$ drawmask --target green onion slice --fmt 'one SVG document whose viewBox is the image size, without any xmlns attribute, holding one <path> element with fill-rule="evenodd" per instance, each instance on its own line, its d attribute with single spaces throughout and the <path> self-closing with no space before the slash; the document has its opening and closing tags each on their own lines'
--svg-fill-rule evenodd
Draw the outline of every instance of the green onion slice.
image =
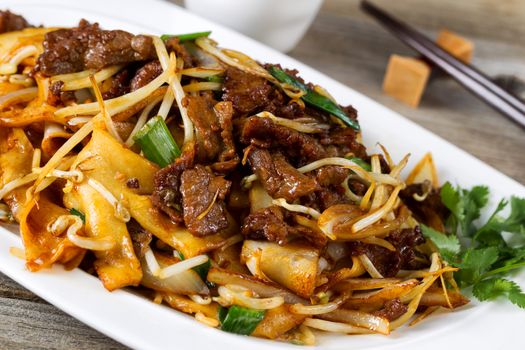
<svg viewBox="0 0 525 350">
<path fill-rule="evenodd" d="M 137 133 L 134 137 L 134 139 L 140 146 L 143 153 L 147 159 L 157 164 L 161 167 L 164 167 L 172 163 L 176 158 L 180 156 L 181 152 L 174 140 L 167 126 L 162 117 L 157 116 L 150 119 Z"/>
<path fill-rule="evenodd" d="M 161 40 L 167 40 L 171 38 L 178 38 L 180 43 L 181 42 L 186 41 L 191 41 L 201 37 L 208 37 L 211 33 L 211 31 L 207 31 L 203 32 L 199 32 L 182 34 L 173 35 L 171 34 L 164 34 L 160 36 Z"/>
<path fill-rule="evenodd" d="M 307 103 L 333 115 L 340 119 L 346 125 L 356 130 L 360 130 L 359 124 L 348 116 L 338 105 L 328 98 L 308 88 L 306 85 L 295 79 L 284 71 L 272 65 L 268 70 L 270 74 L 282 83 L 285 83 L 293 86 L 301 90 L 305 93 L 301 98 Z"/>
<path fill-rule="evenodd" d="M 237 305 L 233 305 L 228 309 L 222 307 L 219 311 L 219 319 L 221 323 L 221 329 L 228 332 L 243 335 L 251 335 L 257 326 L 262 320 L 265 314 L 265 310 L 258 310 L 246 308 Z"/>
<path fill-rule="evenodd" d="M 348 157 L 346 158 L 352 161 L 365 170 L 369 172 L 371 171 L 371 165 L 362 159 L 358 157 Z"/>
<path fill-rule="evenodd" d="M 85 214 L 78 210 L 74 208 L 72 208 L 69 210 L 70 214 L 80 217 L 83 223 L 85 224 Z"/>
</svg>

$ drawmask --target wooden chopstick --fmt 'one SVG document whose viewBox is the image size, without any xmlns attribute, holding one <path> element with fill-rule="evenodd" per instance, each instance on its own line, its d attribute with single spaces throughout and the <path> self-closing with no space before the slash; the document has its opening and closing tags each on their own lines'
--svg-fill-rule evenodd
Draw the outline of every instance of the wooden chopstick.
<svg viewBox="0 0 525 350">
<path fill-rule="evenodd" d="M 473 66 L 466 64 L 456 58 L 444 50 L 427 37 L 408 25 L 401 22 L 369 2 L 365 0 L 361 2 L 361 8 L 367 13 L 376 19 L 388 30 L 409 46 L 418 52 L 431 62 L 445 71 L 461 84 L 492 107 L 525 128 L 525 103 L 517 97 L 513 95 L 496 84 L 487 76 Z"/>
</svg>

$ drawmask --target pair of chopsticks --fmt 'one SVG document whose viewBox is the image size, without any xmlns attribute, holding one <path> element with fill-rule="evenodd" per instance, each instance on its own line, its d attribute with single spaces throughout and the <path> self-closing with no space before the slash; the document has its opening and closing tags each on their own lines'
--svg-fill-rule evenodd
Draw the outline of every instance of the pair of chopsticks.
<svg viewBox="0 0 525 350">
<path fill-rule="evenodd" d="M 388 30 L 413 49 L 417 51 L 429 61 L 443 70 L 465 87 L 495 109 L 525 128 L 525 103 L 517 97 L 502 88 L 498 85 L 491 81 L 491 79 L 474 67 L 464 63 L 453 56 L 441 48 L 430 39 L 413 28 L 401 22 L 369 2 L 365 0 L 360 3 L 362 9 L 377 20 Z"/>
</svg>

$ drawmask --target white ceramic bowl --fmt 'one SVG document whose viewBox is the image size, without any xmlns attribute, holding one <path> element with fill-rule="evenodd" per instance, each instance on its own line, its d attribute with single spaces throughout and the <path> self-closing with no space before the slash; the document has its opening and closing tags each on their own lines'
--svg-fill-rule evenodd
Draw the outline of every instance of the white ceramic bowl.
<svg viewBox="0 0 525 350">
<path fill-rule="evenodd" d="M 185 0 L 185 5 L 187 9 L 209 19 L 227 26 L 266 44 L 282 52 L 287 52 L 293 49 L 303 36 L 315 17 L 321 5 L 323 0 Z"/>
</svg>

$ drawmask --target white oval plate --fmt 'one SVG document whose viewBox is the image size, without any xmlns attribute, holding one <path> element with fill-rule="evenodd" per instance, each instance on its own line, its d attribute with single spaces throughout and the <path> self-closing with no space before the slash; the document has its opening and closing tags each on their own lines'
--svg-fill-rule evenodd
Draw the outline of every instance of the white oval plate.
<svg viewBox="0 0 525 350">
<path fill-rule="evenodd" d="M 281 63 L 284 67 L 297 68 L 306 81 L 312 81 L 326 88 L 342 104 L 352 104 L 358 111 L 366 145 L 372 150 L 379 141 L 388 148 L 394 158 L 399 160 L 406 153 L 413 153 L 409 169 L 426 151 L 431 151 L 438 166 L 440 179 L 453 181 L 463 186 L 490 184 L 494 200 L 512 195 L 525 197 L 525 187 L 442 139 L 374 101 L 293 59 L 242 35 L 191 14 L 171 4 L 156 0 L 142 1 L 138 0 L 118 1 L 16 0 L 0 1 L 0 7 L 22 14 L 32 23 L 49 25 L 75 26 L 81 18 L 100 23 L 104 29 L 123 29 L 137 33 L 179 33 L 212 30 L 212 35 L 222 46 L 240 50 L 263 62 Z M 125 291 L 106 292 L 99 280 L 78 269 L 68 272 L 58 267 L 32 274 L 24 268 L 24 262 L 10 255 L 9 248 L 13 246 L 22 247 L 15 227 L 0 228 L 0 270 L 41 297 L 90 326 L 130 347 L 140 349 L 197 349 L 212 348 L 216 350 L 247 349 L 299 349 L 294 345 L 230 334 L 204 326 L 188 316 Z M 324 334 L 318 337 L 318 348 L 327 349 L 437 349 L 467 347 L 479 349 L 499 348 L 519 348 L 524 342 L 519 332 L 525 330 L 525 315 L 523 311 L 505 301 L 487 304 L 474 302 L 457 311 L 433 315 L 414 327 L 404 327 L 386 337 L 377 335 L 355 336 Z M 514 278 L 523 285 L 524 273 Z"/>
</svg>

